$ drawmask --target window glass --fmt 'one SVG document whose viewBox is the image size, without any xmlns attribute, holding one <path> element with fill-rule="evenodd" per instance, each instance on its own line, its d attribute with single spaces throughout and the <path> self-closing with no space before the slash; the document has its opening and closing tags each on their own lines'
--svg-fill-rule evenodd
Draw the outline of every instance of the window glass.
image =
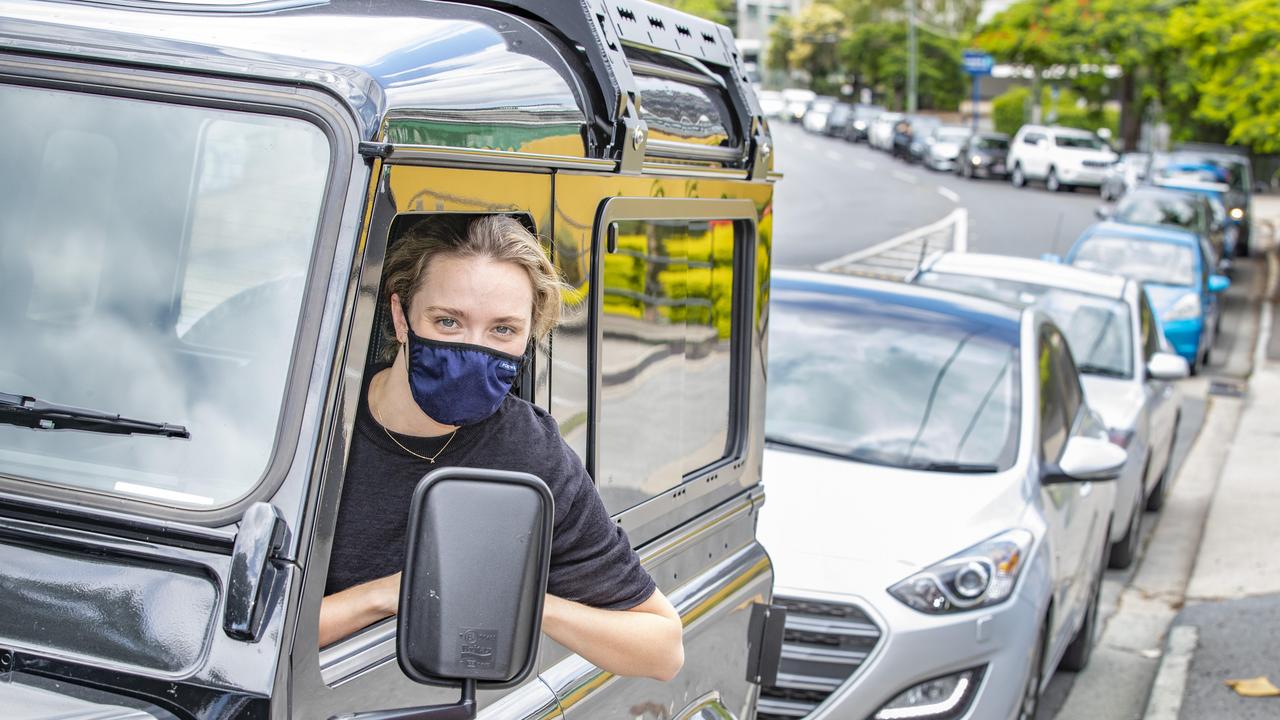
<svg viewBox="0 0 1280 720">
<path fill-rule="evenodd" d="M 1069 346 L 1061 334 L 1054 331 L 1051 335 L 1051 344 L 1053 348 L 1059 379 L 1063 386 L 1063 407 L 1068 429 L 1070 429 L 1084 402 L 1084 394 L 1080 383 L 1077 369 Z"/>
<path fill-rule="evenodd" d="M 771 305 L 766 435 L 773 442 L 809 448 L 863 462 L 919 469 L 993 471 L 1009 468 L 1016 459 L 1020 413 L 1019 350 L 1016 327 L 1002 328 L 965 318 L 888 303 L 878 296 L 852 297 L 774 290 Z"/>
<path fill-rule="evenodd" d="M 1140 328 L 1142 335 L 1142 339 L 1144 359 L 1148 361 L 1161 350 L 1160 330 L 1150 305 L 1149 300 L 1144 289 L 1140 294 L 1139 300 L 1140 320 Z"/>
<path fill-rule="evenodd" d="M 1129 193 L 1120 201 L 1113 217 L 1116 222 L 1149 225 L 1171 225 L 1198 231 L 1201 227 L 1201 216 L 1192 198 L 1171 193 L 1158 191 Z"/>
<path fill-rule="evenodd" d="M 1008 139 L 989 136 L 979 136 L 975 142 L 975 146 L 980 149 L 989 150 L 1004 150 L 1008 148 Z"/>
<path fill-rule="evenodd" d="M 1060 147 L 1080 149 L 1099 150 L 1104 149 L 1106 146 L 1101 139 L 1095 136 L 1087 135 L 1057 135 L 1055 138 L 1055 144 Z"/>
<path fill-rule="evenodd" d="M 598 464 L 595 479 L 608 509 L 614 514 L 680 483 L 685 475 L 725 458 L 731 442 L 732 340 L 736 256 L 741 226 L 729 221 L 648 220 L 616 222 L 616 250 L 603 256 L 601 332 L 601 401 L 597 412 Z"/>
<path fill-rule="evenodd" d="M 1059 367 L 1055 364 L 1051 335 L 1041 334 L 1037 363 L 1040 393 L 1039 403 L 1040 425 L 1040 439 L 1042 458 L 1048 462 L 1056 462 L 1059 458 L 1066 441 L 1068 431 L 1065 412 L 1065 401 L 1062 384 L 1058 379 Z"/>
<path fill-rule="evenodd" d="M 1084 242 L 1079 248 L 1072 260 L 1072 264 L 1087 269 L 1124 275 L 1144 282 L 1180 286 L 1190 286 L 1195 283 L 1196 263 L 1195 253 L 1192 247 L 1173 243 L 1095 236 Z"/>
<path fill-rule="evenodd" d="M 0 166 L 24 170 L 0 174 L 0 369 L 0 391 L 142 420 L 186 426 L 191 439 L 28 429 L 0 424 L 0 471 L 6 475 L 188 507 L 223 506 L 246 494 L 264 474 L 273 450 L 303 292 L 327 180 L 330 150 L 326 136 L 312 124 L 287 118 L 36 88 L 0 86 L 0 110 L 9 131 L 0 137 Z"/>
</svg>

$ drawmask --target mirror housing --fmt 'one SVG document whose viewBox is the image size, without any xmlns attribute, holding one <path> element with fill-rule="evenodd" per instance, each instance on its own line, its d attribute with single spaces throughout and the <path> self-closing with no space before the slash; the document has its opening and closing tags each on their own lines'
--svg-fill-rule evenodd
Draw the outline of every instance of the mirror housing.
<svg viewBox="0 0 1280 720">
<path fill-rule="evenodd" d="M 1069 438 L 1061 457 L 1056 465 L 1050 463 L 1041 481 L 1046 484 L 1105 481 L 1114 480 L 1119 477 L 1122 469 L 1128 458 L 1127 452 L 1106 440 L 1086 436 L 1078 435 Z"/>
<path fill-rule="evenodd" d="M 1230 287 L 1230 279 L 1223 275 L 1217 274 L 1212 274 L 1208 280 L 1208 290 L 1212 293 L 1219 293 L 1223 292 Z"/>
<path fill-rule="evenodd" d="M 1146 368 L 1148 377 L 1158 380 L 1176 380 L 1188 377 L 1190 373 L 1189 365 L 1183 357 L 1174 353 L 1166 352 L 1156 352 L 1148 362 Z"/>
<path fill-rule="evenodd" d="M 1095 217 L 1101 220 L 1110 220 L 1114 213 L 1114 210 L 1104 205 L 1100 205 L 1094 210 Z"/>
<path fill-rule="evenodd" d="M 462 687 L 462 697 L 457 704 L 358 713 L 357 720 L 469 720 L 476 716 L 476 689 L 511 687 L 523 681 L 535 667 L 550 561 L 554 508 L 553 496 L 543 480 L 527 473 L 451 467 L 432 471 L 417 484 L 411 503 L 408 525 L 406 559 L 401 582 L 397 642 L 397 659 L 406 676 L 420 683 Z"/>
<path fill-rule="evenodd" d="M 1063 264 L 1064 260 L 1061 256 L 1053 253 L 1044 253 L 1040 256 L 1040 260 L 1056 264 Z"/>
</svg>

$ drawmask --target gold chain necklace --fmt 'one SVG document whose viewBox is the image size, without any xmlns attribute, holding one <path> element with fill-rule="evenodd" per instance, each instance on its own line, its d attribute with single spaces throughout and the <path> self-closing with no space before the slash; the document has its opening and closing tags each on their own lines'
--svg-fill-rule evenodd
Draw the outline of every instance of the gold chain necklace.
<svg viewBox="0 0 1280 720">
<path fill-rule="evenodd" d="M 447 448 L 456 434 L 458 429 L 456 427 L 450 434 L 443 447 L 433 455 L 426 456 L 416 452 L 406 447 L 396 439 L 382 422 L 375 413 L 375 419 L 386 434 L 395 444 L 407 453 L 421 459 L 426 460 L 431 464 L 435 464 L 436 460 Z M 370 409 L 372 412 L 372 404 L 370 404 Z"/>
</svg>

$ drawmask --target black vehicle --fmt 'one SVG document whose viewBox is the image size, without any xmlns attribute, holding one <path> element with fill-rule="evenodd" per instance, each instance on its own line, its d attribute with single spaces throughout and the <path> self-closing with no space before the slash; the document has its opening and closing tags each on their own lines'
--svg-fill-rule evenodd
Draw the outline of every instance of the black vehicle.
<svg viewBox="0 0 1280 720">
<path fill-rule="evenodd" d="M 1175 227 L 1195 233 L 1213 249 L 1215 262 L 1224 259 L 1225 225 L 1221 218 L 1216 217 L 1210 201 L 1202 194 L 1187 190 L 1149 186 L 1140 186 L 1122 197 L 1112 211 L 1099 207 L 1098 217 L 1126 224 Z"/>
<path fill-rule="evenodd" d="M 910 162 L 911 154 L 910 150 L 913 140 L 913 129 L 911 120 L 904 118 L 895 123 L 892 129 L 891 152 L 893 157 Z"/>
<path fill-rule="evenodd" d="M 886 111 L 885 107 L 877 105 L 858 104 L 853 106 L 853 113 L 844 136 L 846 140 L 853 142 L 867 142 L 870 129 L 872 125 L 879 116 Z"/>
<path fill-rule="evenodd" d="M 774 571 L 754 532 L 761 503 L 768 276 L 773 201 L 772 141 L 727 27 L 641 0 L 571 3 L 531 0 L 215 0 L 8 1 L 0 21 L 0 522 L 0 719 L 260 720 L 395 717 L 502 718 L 729 717 L 749 713 L 780 652 L 782 613 L 766 613 Z M 540 480 L 489 470 L 432 478 L 412 502 L 405 560 L 398 613 L 321 648 L 319 623 L 364 387 L 384 356 L 389 309 L 381 294 L 386 256 L 416 223 L 512 216 L 543 240 L 572 310 L 548 340 L 527 348 L 512 392 L 550 419 L 590 476 L 609 515 L 684 621 L 685 671 L 669 682 L 613 675 L 539 635 L 551 511 Z"/>
<path fill-rule="evenodd" d="M 854 106 L 848 103 L 838 102 L 833 108 L 828 117 L 823 133 L 827 136 L 845 138 L 849 129 L 849 125 L 852 119 Z"/>
<path fill-rule="evenodd" d="M 1007 165 L 1010 137 L 1002 133 L 988 132 L 980 132 L 971 136 L 961 147 L 954 170 L 958 174 L 967 178 L 985 177 L 1007 179 L 1009 174 Z"/>
<path fill-rule="evenodd" d="M 914 116 L 909 119 L 910 127 L 910 141 L 905 159 L 910 163 L 923 163 L 929 144 L 932 140 L 933 134 L 942 124 L 939 119 L 927 116 Z"/>
<path fill-rule="evenodd" d="M 1153 153 L 1145 176 L 1147 183 L 1158 184 L 1188 178 L 1204 182 L 1221 183 L 1227 186 L 1223 204 L 1227 205 L 1228 221 L 1235 229 L 1237 239 L 1235 251 L 1238 256 L 1248 256 L 1250 248 L 1251 214 L 1251 198 L 1253 189 L 1252 170 L 1248 154 L 1241 149 L 1228 146 L 1188 143 L 1168 153 Z"/>
</svg>

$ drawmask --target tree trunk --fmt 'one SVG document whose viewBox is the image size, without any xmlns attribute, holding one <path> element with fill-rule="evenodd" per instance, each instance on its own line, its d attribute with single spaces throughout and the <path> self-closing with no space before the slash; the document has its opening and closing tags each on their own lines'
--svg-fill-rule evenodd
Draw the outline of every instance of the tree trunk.
<svg viewBox="0 0 1280 720">
<path fill-rule="evenodd" d="M 1042 120 L 1041 95 L 1042 95 L 1041 76 L 1041 69 L 1034 66 L 1031 90 L 1030 124 L 1040 124 Z"/>
<path fill-rule="evenodd" d="M 1124 151 L 1132 152 L 1137 149 L 1140 138 L 1142 118 L 1143 104 L 1138 102 L 1136 95 L 1137 80 L 1134 76 L 1138 68 L 1125 68 L 1121 79 L 1120 98 L 1121 107 L 1120 116 L 1120 135 Z"/>
</svg>

